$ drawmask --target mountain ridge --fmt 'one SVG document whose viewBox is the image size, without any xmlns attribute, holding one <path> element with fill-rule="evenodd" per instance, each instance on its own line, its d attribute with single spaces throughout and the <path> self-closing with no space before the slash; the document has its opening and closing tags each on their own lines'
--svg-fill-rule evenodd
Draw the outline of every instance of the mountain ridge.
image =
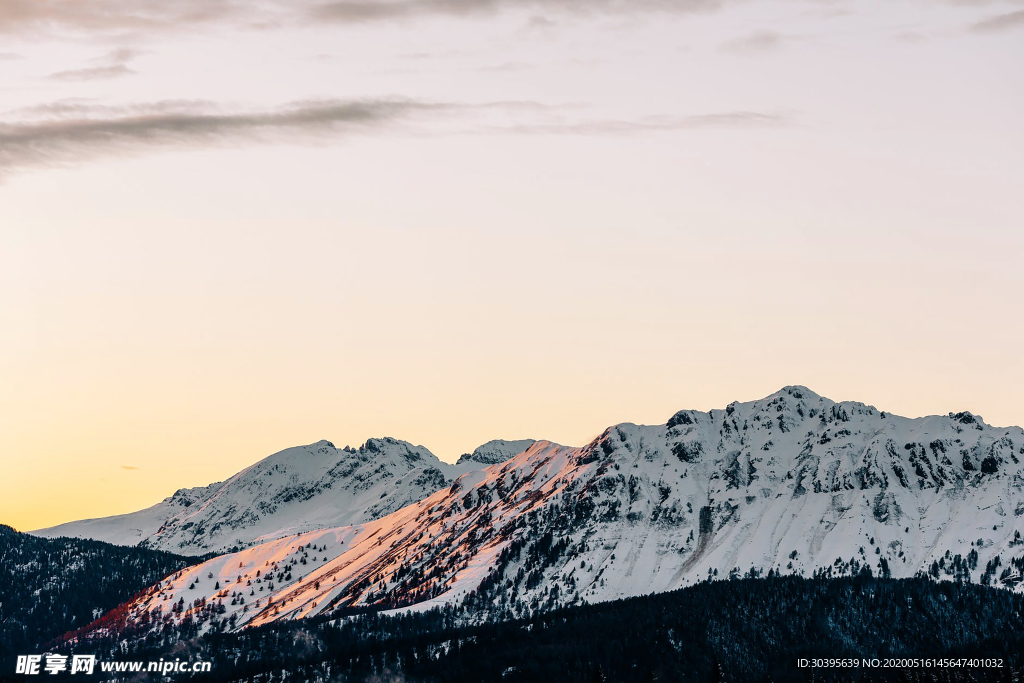
<svg viewBox="0 0 1024 683">
<path fill-rule="evenodd" d="M 328 439 L 282 450 L 265 457 L 223 481 L 200 487 L 181 489 L 154 506 L 123 515 L 75 521 L 29 532 L 44 539 L 62 536 L 88 538 L 123 545 L 138 545 L 190 555 L 224 552 L 311 529 L 356 523 L 378 518 L 435 492 L 462 474 L 512 456 L 518 442 L 497 440 L 484 444 L 454 464 L 445 463 L 427 449 L 392 437 L 370 438 L 362 446 L 337 448 Z"/>
<path fill-rule="evenodd" d="M 991 427 L 969 412 L 905 419 L 860 402 L 835 402 L 794 384 L 760 399 L 709 411 L 678 411 L 663 425 L 614 424 L 584 447 L 567 447 L 540 440 L 508 461 L 467 473 L 423 499 L 371 522 L 306 532 L 222 556 L 163 580 L 127 609 L 127 614 L 161 614 L 173 620 L 187 617 L 205 628 L 232 629 L 360 607 L 404 610 L 470 604 L 478 614 L 519 617 L 552 608 L 668 591 L 712 579 L 776 574 L 833 577 L 869 572 L 899 578 L 923 575 L 1023 590 L 1024 542 L 1019 534 L 1024 514 L 1024 429 Z"/>
</svg>

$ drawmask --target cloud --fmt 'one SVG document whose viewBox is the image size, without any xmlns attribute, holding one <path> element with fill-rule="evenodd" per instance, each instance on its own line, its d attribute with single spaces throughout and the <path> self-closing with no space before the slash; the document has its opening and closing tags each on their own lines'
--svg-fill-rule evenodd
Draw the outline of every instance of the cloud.
<svg viewBox="0 0 1024 683">
<path fill-rule="evenodd" d="M 100 58 L 113 63 L 126 63 L 133 60 L 141 54 L 141 51 L 130 48 L 119 48 L 110 52 L 105 58 Z"/>
<path fill-rule="evenodd" d="M 113 65 L 70 70 L 49 74 L 48 78 L 53 80 L 70 81 L 89 81 L 115 78 L 129 75 L 133 75 L 137 72 L 123 64 L 117 64 Z"/>
<path fill-rule="evenodd" d="M 21 55 L 16 53 L 6 52 L 0 52 L 0 62 L 5 61 L 13 61 L 21 59 Z"/>
<path fill-rule="evenodd" d="M 787 126 L 791 120 L 783 115 L 750 111 L 738 111 L 682 116 L 652 116 L 635 119 L 564 119 L 565 111 L 577 117 L 579 106 L 550 106 L 539 103 L 510 101 L 469 104 L 444 103 L 392 98 L 386 99 L 304 101 L 264 110 L 224 111 L 208 102 L 170 101 L 121 106 L 98 105 L 86 100 L 64 100 L 0 114 L 0 177 L 21 169 L 44 166 L 66 166 L 102 157 L 135 155 L 147 151 L 166 149 L 192 149 L 256 143 L 305 142 L 392 129 L 398 124 L 411 122 L 441 125 L 420 129 L 436 134 L 496 133 L 562 135 L 620 135 L 705 128 L 759 128 Z"/>
<path fill-rule="evenodd" d="M 511 9 L 576 16 L 616 15 L 646 12 L 682 13 L 715 10 L 731 0 L 249 0 L 173 0 L 16 0 L 1 0 L 0 5 L 0 32 L 52 31 L 69 30 L 93 33 L 137 32 L 146 33 L 158 30 L 182 30 L 225 22 L 257 28 L 272 26 L 326 21 L 353 23 L 431 15 L 458 16 L 494 15 Z"/>
<path fill-rule="evenodd" d="M 156 31 L 191 31 L 207 26 L 249 27 L 256 29 L 313 24 L 325 22 L 352 24 L 432 16 L 471 17 L 490 16 L 513 11 L 527 13 L 527 27 L 550 30 L 565 18 L 659 14 L 686 14 L 712 12 L 738 3 L 742 0 L 246 0 L 43 0 L 0 0 L 0 33 L 55 33 L 74 31 L 92 34 L 133 34 L 146 37 Z M 971 29 L 983 32 L 1018 26 L 1021 12 L 1011 12 L 979 22 Z M 815 8 L 805 11 L 822 17 L 845 16 L 851 11 L 840 3 L 804 1 Z M 943 0 L 955 4 L 975 5 L 994 4 L 994 0 Z M 771 38 L 763 35 L 760 44 L 771 44 Z"/>
<path fill-rule="evenodd" d="M 0 32 L 13 32 L 29 30 L 42 31 L 69 29 L 91 32 L 105 32 L 170 28 L 206 23 L 241 14 L 245 4 L 231 0 L 176 0 L 170 3 L 159 0 L 91 0 L 84 2 L 77 0 L 3 0 L 0 4 Z"/>
<path fill-rule="evenodd" d="M 896 41 L 910 45 L 923 43 L 929 40 L 928 36 L 920 32 L 911 30 L 908 30 L 897 33 L 892 37 Z"/>
<path fill-rule="evenodd" d="M 448 105 L 394 99 L 388 100 L 319 101 L 294 103 L 270 110 L 223 113 L 207 102 L 164 102 L 120 107 L 96 106 L 80 101 L 63 101 L 13 113 L 22 115 L 33 114 L 38 118 L 28 121 L 0 122 L 0 173 L 29 166 L 69 164 L 101 156 L 130 154 L 146 148 L 212 146 L 244 141 L 264 141 L 363 131 L 389 124 L 416 113 L 452 108 Z"/>
<path fill-rule="evenodd" d="M 1021 0 L 945 0 L 950 4 L 957 6 L 975 7 L 990 6 L 996 4 L 1021 4 Z"/>
<path fill-rule="evenodd" d="M 648 12 L 681 13 L 700 12 L 719 9 L 728 0 L 330 0 L 312 6 L 311 14 L 318 19 L 345 23 L 364 22 L 429 15 L 466 16 L 490 15 L 510 10 L 525 10 L 562 13 L 577 16 L 615 15 Z"/>
<path fill-rule="evenodd" d="M 776 50 L 786 41 L 787 37 L 774 31 L 763 30 L 723 43 L 720 48 L 726 51 L 744 53 L 762 53 Z"/>
<path fill-rule="evenodd" d="M 530 30 L 542 32 L 549 32 L 558 27 L 558 23 L 543 15 L 533 15 L 526 21 L 526 28 Z"/>
<path fill-rule="evenodd" d="M 119 466 L 123 469 L 128 470 L 140 470 L 141 468 L 134 466 L 121 464 L 123 465 Z"/>
<path fill-rule="evenodd" d="M 98 66 L 61 71 L 51 74 L 47 77 L 53 80 L 70 81 L 87 81 L 116 78 L 129 75 L 135 75 L 135 71 L 126 65 L 139 54 L 136 50 L 124 48 L 114 50 L 101 58 L 92 61 Z"/>
<path fill-rule="evenodd" d="M 606 119 L 568 122 L 528 123 L 497 128 L 497 130 L 517 133 L 534 134 L 607 135 L 621 135 L 641 133 L 664 132 L 714 128 L 773 128 L 791 125 L 791 118 L 785 115 L 748 111 L 733 111 L 707 114 L 678 116 L 653 116 L 636 120 L 620 119 Z"/>
<path fill-rule="evenodd" d="M 970 27 L 970 31 L 976 33 L 993 33 L 1006 31 L 1014 29 L 1024 28 L 1024 9 L 997 15 L 985 19 L 974 24 Z"/>
</svg>

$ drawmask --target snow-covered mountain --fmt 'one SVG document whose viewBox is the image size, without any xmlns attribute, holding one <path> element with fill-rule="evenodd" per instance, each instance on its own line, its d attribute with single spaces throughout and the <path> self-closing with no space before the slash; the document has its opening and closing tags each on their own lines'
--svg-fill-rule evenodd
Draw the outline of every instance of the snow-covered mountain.
<svg viewBox="0 0 1024 683">
<path fill-rule="evenodd" d="M 225 481 L 200 488 L 182 489 L 158 504 L 137 512 L 106 518 L 76 521 L 30 533 L 49 538 L 64 536 L 88 538 L 124 545 L 141 545 L 188 555 L 227 551 L 310 530 L 354 524 L 376 519 L 419 500 L 450 484 L 461 474 L 507 459 L 533 442 L 492 441 L 463 456 L 456 465 L 443 462 L 425 448 L 391 438 L 371 439 L 358 449 L 347 447 L 339 449 L 327 441 L 286 449 L 259 461 Z"/>
<path fill-rule="evenodd" d="M 471 453 L 463 454 L 456 463 L 456 468 L 468 471 L 507 461 L 512 457 L 526 450 L 536 442 L 532 439 L 516 440 L 511 441 L 498 439 L 488 442 L 478 447 Z"/>
<path fill-rule="evenodd" d="M 939 579 L 969 580 L 1020 590 L 1024 556 L 1024 432 L 1019 427 L 997 428 L 966 412 L 908 420 L 856 402 L 835 402 L 793 385 L 762 399 L 707 412 L 683 410 L 660 426 L 616 425 L 586 446 L 572 448 L 541 441 L 506 462 L 465 474 L 451 485 L 376 521 L 290 536 L 213 559 L 168 577 L 118 614 L 135 624 L 155 616 L 221 630 L 325 613 L 347 605 L 415 609 L 458 603 L 489 615 L 519 615 L 534 609 L 667 591 L 711 578 L 776 573 L 843 575 L 866 570 L 899 578 L 925 572 Z"/>
<path fill-rule="evenodd" d="M 33 535 L 47 538 L 70 537 L 96 540 L 126 546 L 137 545 L 152 537 L 167 521 L 185 513 L 199 502 L 206 500 L 216 492 L 223 482 L 217 482 L 204 487 L 180 489 L 171 496 L 148 508 L 131 513 L 101 518 L 89 519 L 71 522 L 52 527 L 29 532 Z M 205 551 L 198 551 L 198 555 Z"/>
</svg>

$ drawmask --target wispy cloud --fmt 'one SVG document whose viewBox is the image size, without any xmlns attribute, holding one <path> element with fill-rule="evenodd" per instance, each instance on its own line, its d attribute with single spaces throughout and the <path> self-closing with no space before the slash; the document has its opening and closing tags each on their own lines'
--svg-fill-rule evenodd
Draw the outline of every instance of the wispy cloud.
<svg viewBox="0 0 1024 683">
<path fill-rule="evenodd" d="M 49 75 L 48 78 L 53 80 L 68 81 L 89 81 L 115 78 L 135 74 L 136 72 L 124 64 L 118 64 L 114 65 L 104 66 L 61 71 Z"/>
<path fill-rule="evenodd" d="M 744 53 L 762 53 L 776 50 L 782 46 L 788 38 L 782 34 L 772 30 L 762 30 L 725 42 L 720 46 L 723 51 Z"/>
<path fill-rule="evenodd" d="M 554 122 L 526 123 L 509 126 L 498 127 L 497 130 L 524 134 L 617 135 L 716 128 L 775 128 L 788 126 L 793 123 L 789 115 L 747 111 L 731 111 L 717 113 L 677 116 L 651 116 L 634 120 L 626 119 L 606 119 Z"/>
<path fill-rule="evenodd" d="M 546 14 L 559 13 L 575 16 L 589 16 L 615 14 L 633 14 L 647 12 L 678 13 L 699 12 L 718 9 L 729 0 L 330 0 L 312 6 L 311 13 L 319 19 L 341 22 L 364 22 L 427 15 L 472 16 L 494 14 L 509 10 L 526 10 L 542 12 Z"/>
<path fill-rule="evenodd" d="M 50 33 L 70 30 L 93 34 L 121 35 L 126 34 L 147 35 L 155 31 L 183 31 L 209 26 L 249 27 L 259 29 L 327 22 L 355 24 L 433 16 L 470 17 L 488 16 L 517 11 L 526 14 L 528 28 L 550 29 L 570 19 L 651 14 L 675 15 L 713 12 L 729 6 L 741 4 L 741 0 L 247 0 L 87 0 L 0 0 L 0 33 Z M 981 33 L 1020 26 L 1023 9 L 981 20 L 970 29 Z M 848 16 L 852 10 L 843 3 L 804 1 L 810 8 L 804 14 L 821 18 Z M 775 46 L 769 31 L 760 36 L 751 36 L 751 45 L 756 49 Z M 943 0 L 948 3 L 976 6 L 996 4 L 993 0 Z"/>
<path fill-rule="evenodd" d="M 0 32 L 42 31 L 69 29 L 93 33 L 142 32 L 212 25 L 222 22 L 259 27 L 329 21 L 344 23 L 366 22 L 428 15 L 469 16 L 489 15 L 514 10 L 570 16 L 587 16 L 635 14 L 646 12 L 681 13 L 715 10 L 731 0 L 252 0 L 248 2 L 236 0 L 90 0 L 3 0 L 0 4 Z M 533 21 L 546 21 L 545 16 L 537 15 Z"/>
<path fill-rule="evenodd" d="M 140 470 L 141 468 L 134 466 L 122 464 L 120 467 L 123 469 L 128 470 Z"/>
<path fill-rule="evenodd" d="M 43 31 L 58 29 L 74 29 L 91 32 L 104 32 L 134 30 L 149 30 L 189 26 L 241 15 L 246 5 L 232 0 L 176 0 L 172 2 L 157 0 L 90 0 L 86 3 L 75 0 L 3 0 L 0 4 L 0 32 Z"/>
<path fill-rule="evenodd" d="M 549 33 L 559 27 L 558 22 L 554 21 L 548 17 L 541 15 L 533 15 L 526 21 L 525 28 L 530 31 Z"/>
<path fill-rule="evenodd" d="M 295 103 L 271 110 L 224 113 L 208 102 L 162 102 L 121 107 L 97 106 L 75 101 L 58 102 L 46 107 L 34 107 L 35 119 L 27 121 L 0 122 L 0 173 L 28 166 L 69 164 L 101 156 L 129 154 L 146 148 L 211 146 L 241 141 L 265 141 L 370 130 L 420 112 L 450 109 L 449 105 L 395 99 L 391 100 L 322 101 Z"/>
<path fill-rule="evenodd" d="M 97 66 L 60 71 L 49 75 L 48 78 L 52 80 L 71 81 L 89 81 L 116 78 L 136 74 L 134 70 L 128 67 L 128 62 L 132 60 L 139 54 L 136 50 L 122 48 L 113 51 L 106 55 L 92 62 Z"/>
<path fill-rule="evenodd" d="M 895 41 L 909 45 L 913 45 L 923 43 L 929 41 L 929 37 L 923 33 L 913 30 L 904 30 L 892 36 Z"/>
<path fill-rule="evenodd" d="M 112 51 L 106 56 L 97 61 L 105 61 L 116 64 L 121 63 L 126 63 L 133 60 L 141 54 L 140 50 L 129 48 L 119 48 Z"/>
<path fill-rule="evenodd" d="M 254 143 L 302 142 L 391 130 L 400 124 L 417 123 L 416 131 L 437 134 L 470 134 L 621 135 L 705 128 L 760 128 L 785 126 L 791 122 L 788 116 L 752 111 L 737 111 L 681 116 L 650 116 L 633 119 L 585 119 L 576 105 L 550 106 L 534 102 L 449 103 L 396 99 L 332 100 L 297 102 L 266 110 L 225 111 L 209 102 L 171 101 L 121 106 L 100 105 L 84 100 L 64 100 L 0 114 L 0 176 L 25 168 L 43 166 L 65 166 L 103 157 L 132 155 L 159 149 L 191 149 Z"/>
<path fill-rule="evenodd" d="M 21 55 L 16 53 L 6 52 L 0 52 L 0 62 L 5 61 L 13 61 L 21 59 Z"/>
<path fill-rule="evenodd" d="M 1011 12 L 995 15 L 975 23 L 970 27 L 970 31 L 976 33 L 994 33 L 1017 29 L 1024 28 L 1024 9 Z"/>
</svg>

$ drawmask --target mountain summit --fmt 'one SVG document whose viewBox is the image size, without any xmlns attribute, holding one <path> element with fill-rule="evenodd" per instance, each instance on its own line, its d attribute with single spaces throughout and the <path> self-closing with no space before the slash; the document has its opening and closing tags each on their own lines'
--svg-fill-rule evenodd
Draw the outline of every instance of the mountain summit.
<svg viewBox="0 0 1024 683">
<path fill-rule="evenodd" d="M 339 449 L 326 440 L 277 452 L 221 482 L 204 487 L 180 490 L 157 505 L 137 512 L 105 518 L 76 521 L 30 533 L 49 538 L 64 536 L 87 538 L 123 545 L 140 545 L 187 555 L 223 552 L 314 529 L 359 523 L 376 519 L 415 502 L 452 483 L 460 475 L 515 455 L 518 442 L 493 441 L 483 445 L 454 465 L 443 462 L 427 449 L 393 438 L 374 438 L 357 448 L 346 447 Z"/>
<path fill-rule="evenodd" d="M 996 429 L 966 411 L 908 420 L 858 402 L 836 402 L 792 385 L 758 401 L 730 404 L 722 410 L 677 412 L 664 426 L 615 425 L 585 446 L 573 448 L 540 441 L 508 460 L 465 475 L 421 500 L 374 521 L 284 537 L 206 562 L 163 580 L 124 611 L 124 615 L 165 614 L 176 604 L 194 607 L 169 617 L 199 623 L 201 629 L 230 628 L 322 614 L 349 607 L 412 608 L 457 604 L 482 617 L 527 615 L 542 609 L 667 591 L 710 579 L 787 574 L 832 577 L 867 573 L 896 577 L 923 575 L 1022 590 L 1024 566 L 1024 432 L 1018 427 Z"/>
<path fill-rule="evenodd" d="M 529 439 L 510 441 L 496 438 L 478 447 L 471 453 L 463 454 L 456 463 L 456 467 L 462 467 L 468 469 L 473 469 L 503 462 L 524 451 L 534 444 L 535 440 Z"/>
</svg>

